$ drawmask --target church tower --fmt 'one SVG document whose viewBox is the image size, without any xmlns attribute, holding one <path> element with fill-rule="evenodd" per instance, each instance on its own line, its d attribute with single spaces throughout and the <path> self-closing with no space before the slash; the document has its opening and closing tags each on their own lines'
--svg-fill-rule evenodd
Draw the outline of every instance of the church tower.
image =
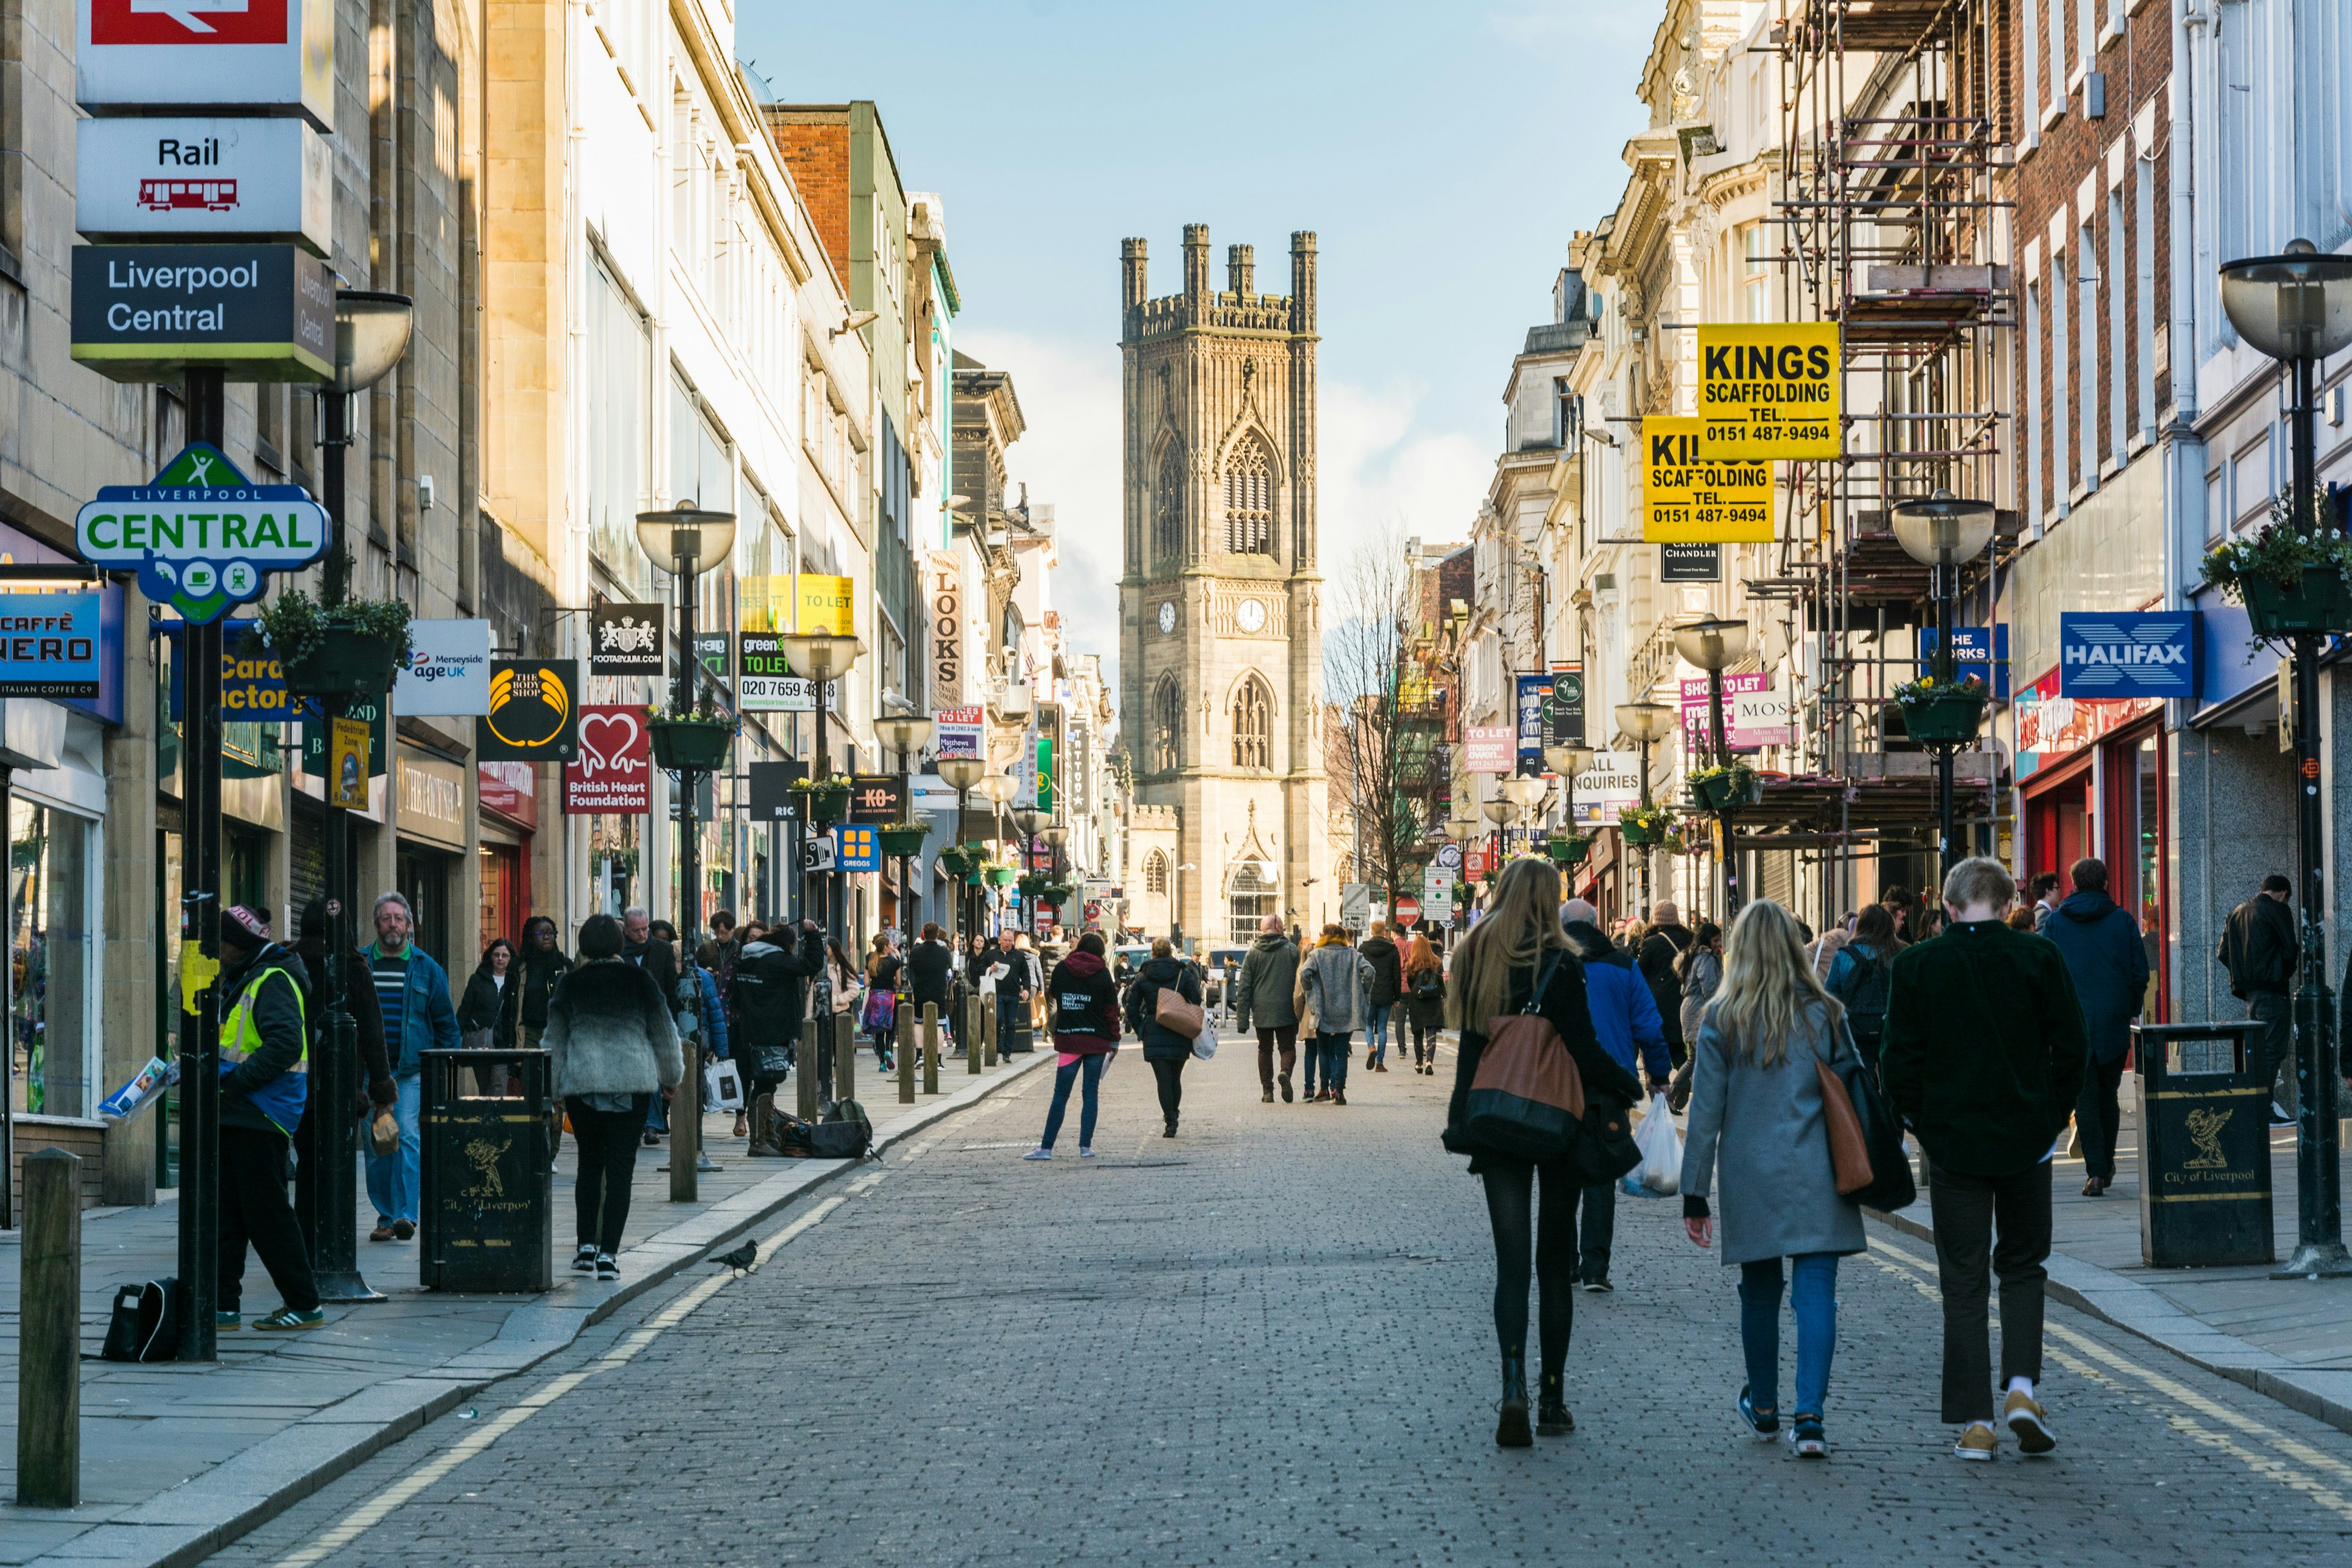
<svg viewBox="0 0 2352 1568">
<path fill-rule="evenodd" d="M 1338 896 L 1328 881 L 1316 482 L 1316 236 L 1291 235 L 1289 293 L 1257 294 L 1251 246 L 1230 246 L 1224 290 L 1213 288 L 1208 226 L 1185 226 L 1181 293 L 1149 298 L 1145 239 L 1122 242 L 1124 567 L 1120 583 L 1122 715 L 1140 804 L 1173 810 L 1177 849 L 1172 862 L 1155 847 L 1131 871 L 1130 908 L 1175 908 L 1182 933 L 1205 947 L 1246 940 L 1265 913 L 1311 926 Z"/>
</svg>

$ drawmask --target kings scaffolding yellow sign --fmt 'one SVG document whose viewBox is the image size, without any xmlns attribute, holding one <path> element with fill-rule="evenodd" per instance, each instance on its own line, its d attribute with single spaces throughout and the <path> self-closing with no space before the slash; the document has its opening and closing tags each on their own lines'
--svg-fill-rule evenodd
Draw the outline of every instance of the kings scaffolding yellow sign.
<svg viewBox="0 0 2352 1568">
<path fill-rule="evenodd" d="M 1839 327 L 1834 321 L 1747 324 L 1703 324 L 1696 328 L 1700 367 L 1699 414 L 1704 423 L 1700 448 L 1709 458 L 1811 459 L 1837 458 L 1842 452 L 1842 395 Z"/>
<path fill-rule="evenodd" d="M 1769 542 L 1774 538 L 1771 464 L 1760 458 L 1717 458 L 1699 456 L 1701 418 L 1650 415 L 1642 421 L 1643 539 L 1652 543 Z"/>
</svg>

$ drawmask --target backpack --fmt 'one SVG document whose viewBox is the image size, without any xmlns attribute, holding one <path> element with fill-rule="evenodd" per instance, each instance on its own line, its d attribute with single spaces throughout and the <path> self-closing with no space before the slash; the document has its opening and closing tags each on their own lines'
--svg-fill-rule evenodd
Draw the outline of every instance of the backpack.
<svg viewBox="0 0 2352 1568">
<path fill-rule="evenodd" d="M 127 1363 L 159 1363 L 175 1359 L 179 1336 L 176 1310 L 177 1280 L 173 1278 L 121 1287 L 118 1291 L 101 1352 L 104 1360 Z"/>
<path fill-rule="evenodd" d="M 1855 962 L 1833 994 L 1845 1006 L 1848 1023 L 1858 1045 L 1874 1047 L 1880 1038 L 1891 990 L 1891 966 L 1855 952 Z"/>
<path fill-rule="evenodd" d="M 1415 998 L 1425 1001 L 1436 1000 L 1443 995 L 1444 983 L 1442 972 L 1435 968 L 1428 968 L 1418 972 L 1414 978 L 1412 994 Z"/>
<path fill-rule="evenodd" d="M 854 1100 L 838 1100 L 827 1107 L 820 1122 L 807 1128 L 811 1154 L 818 1158 L 862 1158 L 871 1150 L 874 1129 L 861 1104 Z"/>
</svg>

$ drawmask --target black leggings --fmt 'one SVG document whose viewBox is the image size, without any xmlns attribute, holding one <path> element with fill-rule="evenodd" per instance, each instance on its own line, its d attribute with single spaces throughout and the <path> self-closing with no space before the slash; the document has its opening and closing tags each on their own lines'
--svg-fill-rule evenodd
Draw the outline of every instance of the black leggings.
<svg viewBox="0 0 2352 1568">
<path fill-rule="evenodd" d="M 1188 1057 L 1181 1057 L 1171 1059 L 1153 1059 L 1149 1062 L 1157 1081 L 1159 1100 L 1165 1120 L 1171 1124 L 1177 1121 L 1181 1099 L 1181 1078 Z"/>
<path fill-rule="evenodd" d="M 575 1189 L 577 1240 L 581 1246 L 594 1244 L 601 1251 L 618 1256 L 630 1205 L 632 1182 L 639 1135 L 645 1125 L 652 1096 L 638 1095 L 631 1110 L 616 1112 L 592 1110 L 584 1099 L 574 1097 L 565 1102 L 578 1152 L 578 1173 Z"/>
<path fill-rule="evenodd" d="M 1424 1048 L 1428 1061 L 1434 1062 L 1436 1052 L 1434 1038 L 1439 1026 L 1433 1024 L 1425 1024 L 1409 1014 L 1414 1062 L 1419 1065 L 1424 1058 Z"/>
<path fill-rule="evenodd" d="M 1493 1312 L 1503 1354 L 1524 1356 L 1528 1326 L 1531 1230 L 1533 1234 L 1533 1272 L 1540 1291 L 1540 1371 L 1545 1377 L 1557 1377 L 1563 1370 L 1571 1334 L 1578 1257 L 1574 1221 L 1581 1185 L 1565 1165 L 1541 1167 L 1544 1190 L 1539 1219 L 1535 1213 L 1534 1192 L 1538 1167 L 1531 1163 L 1487 1155 L 1483 1174 L 1496 1256 L 1497 1274 Z"/>
</svg>

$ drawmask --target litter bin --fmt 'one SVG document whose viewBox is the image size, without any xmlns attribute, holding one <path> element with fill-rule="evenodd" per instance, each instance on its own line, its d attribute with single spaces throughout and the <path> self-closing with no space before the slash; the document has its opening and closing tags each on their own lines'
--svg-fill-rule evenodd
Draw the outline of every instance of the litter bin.
<svg viewBox="0 0 2352 1568">
<path fill-rule="evenodd" d="M 2132 1026 L 2141 1077 L 2139 1138 L 2143 1258 L 2152 1268 L 2265 1264 L 2274 1262 L 2271 1153 L 2268 1123 L 2271 1085 L 2252 1040 L 2263 1024 L 2246 1021 Z"/>
<path fill-rule="evenodd" d="M 556 1124 L 551 1093 L 551 1059 L 544 1050 L 421 1052 L 420 1271 L 425 1289 L 494 1295 L 545 1292 L 552 1283 L 552 1168 Z M 474 1068 L 503 1066 L 521 1087 L 520 1096 L 492 1097 L 477 1092 Z"/>
</svg>

